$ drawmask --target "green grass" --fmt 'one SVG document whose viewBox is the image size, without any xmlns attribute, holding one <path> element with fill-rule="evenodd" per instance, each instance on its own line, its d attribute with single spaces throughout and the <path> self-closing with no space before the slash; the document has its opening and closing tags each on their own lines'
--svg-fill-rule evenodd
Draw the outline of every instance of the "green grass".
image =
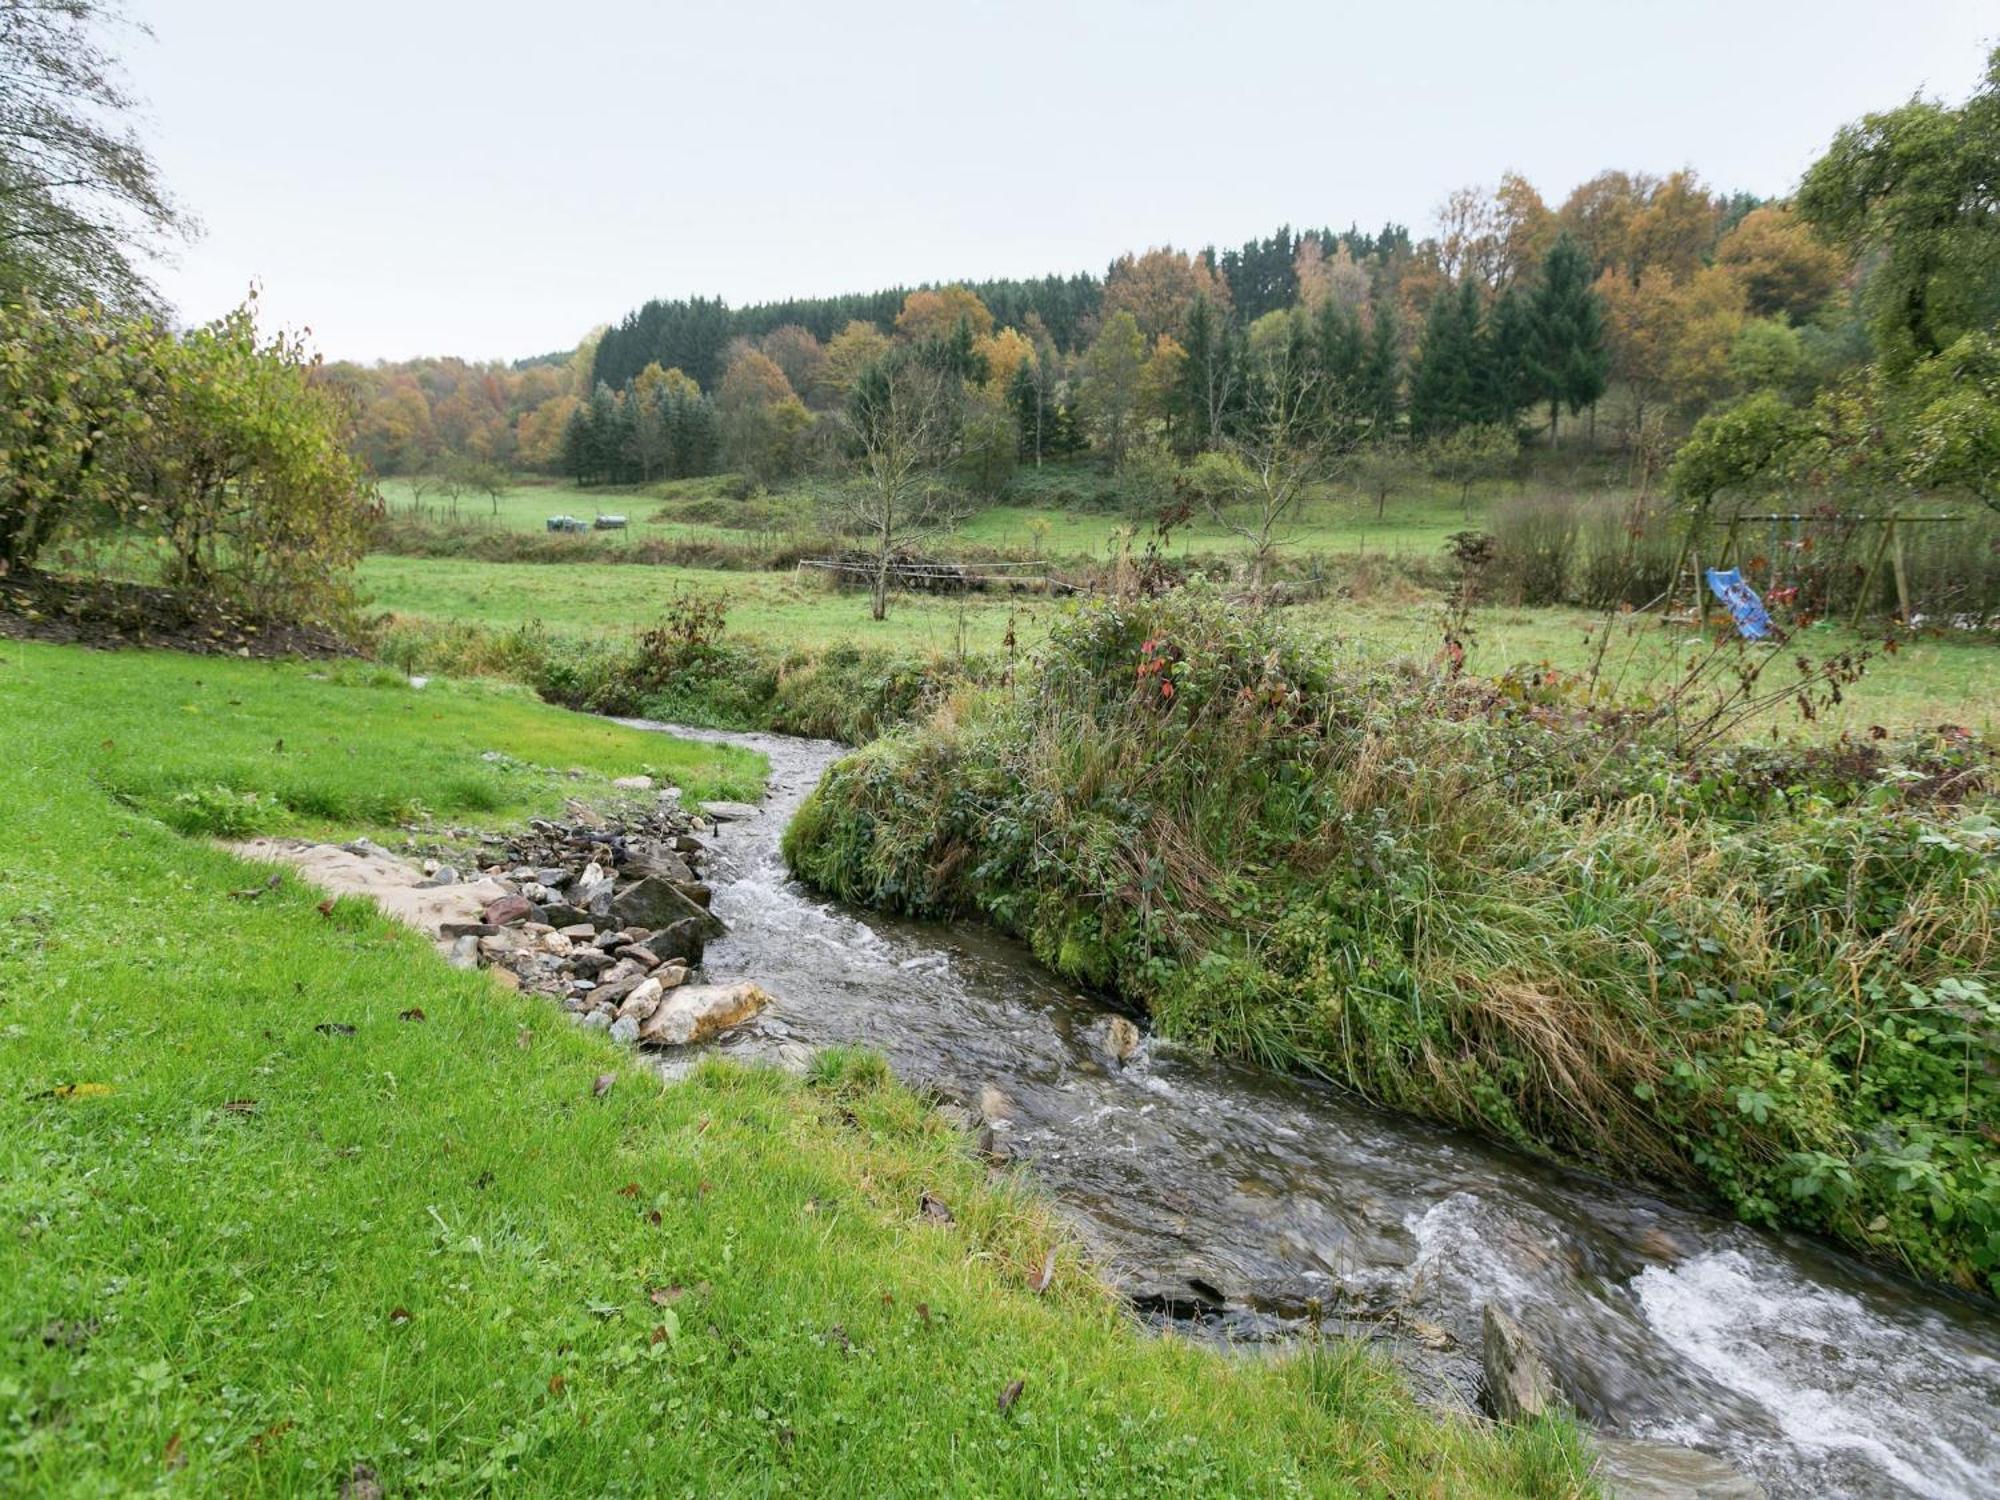
<svg viewBox="0 0 2000 1500">
<path fill-rule="evenodd" d="M 1493 606 L 1474 612 L 1475 637 L 1466 654 L 1467 671 L 1494 677 L 1518 668 L 1550 665 L 1567 672 L 1587 671 L 1602 651 L 1602 677 L 1624 701 L 1657 698 L 1671 688 L 1692 661 L 1711 652 L 1710 639 L 1687 627 L 1663 624 L 1657 615 L 1613 614 L 1562 607 L 1528 608 Z M 1991 638 L 1929 633 L 1902 642 L 1894 654 L 1880 653 L 1869 663 L 1862 680 L 1843 692 L 1844 700 L 1808 722 L 1788 706 L 1754 720 L 1753 729 L 1821 739 L 1845 731 L 1864 736 L 1874 724 L 1894 728 L 1954 724 L 1987 734 L 2000 725 L 2000 665 Z M 1287 612 L 1287 618 L 1332 632 L 1361 655 L 1376 659 L 1430 661 L 1441 644 L 1442 613 L 1436 601 L 1383 599 L 1312 604 Z M 1859 634 L 1829 622 L 1806 629 L 1795 644 L 1816 659 L 1840 650 L 1879 648 L 1882 636 Z"/>
<path fill-rule="evenodd" d="M 998 649 L 1012 617 L 1023 641 L 1041 634 L 1040 618 L 1058 606 L 1042 595 L 983 595 L 954 599 L 897 596 L 884 622 L 871 621 L 866 594 L 836 590 L 819 579 L 791 574 L 597 564 L 482 563 L 463 560 L 371 556 L 361 565 L 360 582 L 372 609 L 431 619 L 466 620 L 505 626 L 536 618 L 552 628 L 577 633 L 632 631 L 652 627 L 675 596 L 691 592 L 722 597 L 728 604 L 728 632 L 787 646 L 822 647 L 844 643 L 928 652 L 956 651 L 961 641 L 969 652 Z"/>
<path fill-rule="evenodd" d="M 958 600 L 897 596 L 884 622 L 870 621 L 865 596 L 786 574 L 592 564 L 479 563 L 460 559 L 366 558 L 360 576 L 374 608 L 423 619 L 468 621 L 502 627 L 537 618 L 553 630 L 579 635 L 624 633 L 650 627 L 676 594 L 689 591 L 720 596 L 728 602 L 728 634 L 790 648 L 820 649 L 845 644 L 930 654 L 998 651 L 1011 627 L 1023 650 L 1039 641 L 1071 605 L 1039 595 L 971 595 Z M 2000 722 L 2000 682 L 1990 641 L 1929 634 L 1876 659 L 1840 704 L 1809 725 L 1787 709 L 1766 715 L 1753 727 L 1818 736 L 1885 726 L 1956 724 L 1983 731 Z M 1573 609 L 1491 606 L 1476 611 L 1467 669 L 1488 677 L 1544 662 L 1567 671 L 1585 671 L 1596 656 L 1606 621 L 1603 613 Z M 1287 617 L 1335 633 L 1357 652 L 1381 660 L 1431 661 L 1441 642 L 1441 607 L 1415 590 L 1392 589 L 1377 597 L 1298 606 Z M 1677 680 L 1689 652 L 1706 649 L 1690 632 L 1661 624 L 1656 615 L 1612 616 L 1604 673 L 1624 697 L 1658 696 Z M 1879 642 L 1828 624 L 1806 633 L 1813 653 Z"/>
<path fill-rule="evenodd" d="M 732 475 L 644 486 L 580 488 L 566 481 L 516 482 L 496 497 L 463 495 L 454 509 L 434 491 L 418 497 L 409 478 L 383 480 L 382 497 L 392 511 L 521 531 L 545 531 L 547 518 L 563 513 L 589 521 L 602 512 L 627 516 L 627 530 L 602 535 L 607 545 L 649 538 L 741 543 L 758 538 L 823 533 L 813 502 L 813 480 L 805 479 L 749 501 L 732 498 Z M 1116 494 L 1116 484 L 1097 466 L 1077 465 L 1022 472 L 1015 503 L 988 505 L 972 513 L 955 537 L 959 543 L 1054 559 L 1105 558 L 1127 545 L 1143 547 L 1154 526 L 1153 508 L 1126 504 L 1082 509 L 1067 501 Z M 1307 505 L 1290 531 L 1293 547 L 1304 550 L 1434 554 L 1452 532 L 1477 524 L 1486 502 L 1477 494 L 1468 512 L 1451 488 L 1423 480 L 1390 497 L 1379 520 L 1373 499 L 1341 487 L 1328 487 Z M 1246 539 L 1203 513 L 1175 530 L 1165 551 L 1174 556 L 1240 551 Z M 685 519 L 688 514 L 742 517 L 749 525 Z M 933 550 L 949 555 L 954 543 L 949 539 Z"/>
<path fill-rule="evenodd" d="M 224 786 L 290 827 L 364 827 L 423 808 L 460 820 L 507 821 L 603 774 L 650 766 L 693 790 L 743 792 L 757 780 L 754 759 L 622 731 L 495 690 L 404 686 L 362 667 L 324 669 L 0 643 L 0 1142 L 0 1491 L 16 1494 L 332 1494 L 363 1463 L 390 1494 L 1578 1494 L 1576 1434 L 1556 1425 L 1499 1433 L 1422 1414 L 1382 1371 L 1344 1347 L 1289 1361 L 1233 1360 L 1133 1331 L 1087 1276 L 1044 1205 L 1004 1184 L 995 1189 L 940 1120 L 863 1058 L 832 1056 L 807 1083 L 712 1064 L 671 1088 L 549 1006 L 445 966 L 421 937 L 291 880 L 247 901 L 262 872 L 168 826 L 183 791 Z M 1061 1269 L 1046 1296 L 1027 1285 L 1054 1245 Z M 922 1222 L 923 1191 L 952 1205 L 954 1224 Z M 1025 1390 L 1006 1413 L 996 1398 L 1015 1379 Z"/>
</svg>

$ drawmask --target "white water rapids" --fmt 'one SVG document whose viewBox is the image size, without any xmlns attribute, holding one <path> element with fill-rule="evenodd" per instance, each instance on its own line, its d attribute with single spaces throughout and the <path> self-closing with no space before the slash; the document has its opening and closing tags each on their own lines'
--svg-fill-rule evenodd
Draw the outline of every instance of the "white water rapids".
<svg viewBox="0 0 2000 1500">
<path fill-rule="evenodd" d="M 976 924 L 928 925 L 849 910 L 790 881 L 776 846 L 785 821 L 843 747 L 777 736 L 674 731 L 754 747 L 772 760 L 772 786 L 763 817 L 722 827 L 711 868 L 716 910 L 731 929 L 707 954 L 710 977 L 756 979 L 777 998 L 761 1025 L 726 1044 L 752 1053 L 779 1038 L 875 1047 L 906 1081 L 970 1103 L 989 1086 L 1005 1096 L 1011 1120 L 1000 1134 L 1150 1318 L 1226 1340 L 1286 1338 L 1314 1317 L 1388 1348 L 1431 1400 L 1469 1402 L 1476 1391 L 1481 1304 L 1498 1302 L 1536 1334 L 1577 1411 L 1604 1433 L 1701 1447 L 1757 1478 L 1773 1495 L 1974 1497 L 2000 1494 L 2000 1309 L 1890 1275 L 1807 1240 L 1753 1231 L 1720 1216 L 1369 1107 L 1332 1089 L 1178 1051 L 1152 1040 L 1122 1069 L 1098 1046 L 1108 1011 Z"/>
</svg>

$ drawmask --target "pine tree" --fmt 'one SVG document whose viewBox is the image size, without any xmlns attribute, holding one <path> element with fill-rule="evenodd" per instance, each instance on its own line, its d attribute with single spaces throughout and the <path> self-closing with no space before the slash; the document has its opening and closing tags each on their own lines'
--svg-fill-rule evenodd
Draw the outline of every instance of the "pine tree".
<svg viewBox="0 0 2000 1500">
<path fill-rule="evenodd" d="M 1479 294 L 1475 281 L 1467 277 L 1456 290 L 1442 291 L 1433 298 L 1410 384 L 1410 414 L 1413 435 L 1423 439 L 1447 433 L 1479 420 L 1484 406 L 1485 360 L 1481 344 Z"/>
<path fill-rule="evenodd" d="M 580 484 L 587 481 L 592 443 L 590 406 L 580 404 L 571 413 L 565 424 L 561 438 L 559 465 L 562 472 L 574 481 Z"/>
<path fill-rule="evenodd" d="M 1551 446 L 1556 442 L 1559 411 L 1566 404 L 1573 416 L 1598 399 L 1605 387 L 1609 358 L 1605 341 L 1603 308 L 1591 285 L 1591 264 L 1584 250 L 1565 232 L 1546 255 L 1527 309 L 1525 363 L 1531 393 L 1549 404 Z"/>
<path fill-rule="evenodd" d="M 620 437 L 618 404 L 611 388 L 600 382 L 593 393 L 588 408 L 587 440 L 583 455 L 583 472 L 578 476 L 581 483 L 604 483 L 614 476 L 619 460 Z"/>
<path fill-rule="evenodd" d="M 1480 420 L 1511 427 L 1517 422 L 1521 409 L 1537 398 L 1537 389 L 1529 363 L 1531 332 L 1528 308 L 1523 298 L 1511 287 L 1498 298 L 1487 320 L 1484 340 L 1483 381 Z"/>
<path fill-rule="evenodd" d="M 1198 294 L 1192 301 L 1184 323 L 1181 341 L 1186 353 L 1174 401 L 1173 424 L 1186 450 L 1193 452 L 1207 451 L 1219 442 L 1230 415 L 1241 403 L 1241 363 L 1239 350 L 1225 320 L 1205 296 Z"/>
<path fill-rule="evenodd" d="M 1396 318 L 1392 305 L 1385 300 L 1376 306 L 1360 373 L 1362 409 L 1376 438 L 1387 438 L 1395 429 L 1401 373 L 1401 360 Z"/>
</svg>

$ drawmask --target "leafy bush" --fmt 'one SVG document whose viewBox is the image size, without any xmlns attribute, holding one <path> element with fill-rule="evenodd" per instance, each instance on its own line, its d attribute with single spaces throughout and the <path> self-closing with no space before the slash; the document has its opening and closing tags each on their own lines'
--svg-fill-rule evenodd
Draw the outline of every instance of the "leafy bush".
<svg viewBox="0 0 2000 1500">
<path fill-rule="evenodd" d="M 1196 1045 L 1337 1078 L 1380 1100 L 1570 1159 L 1711 1190 L 1748 1220 L 1812 1228 L 1938 1276 L 2000 1290 L 2000 919 L 2000 859 L 1989 749 L 1951 736 L 1812 755 L 1768 747 L 1717 752 L 1691 764 L 1634 720 L 1414 671 L 1334 667 L 1339 657 L 1194 585 L 1151 601 L 1097 603 L 1056 628 L 1032 685 L 961 696 L 929 723 L 896 732 L 833 768 L 786 836 L 797 873 L 844 898 L 935 916 L 980 913 L 1021 936 L 1056 970 L 1149 1007 L 1163 1030 Z"/>
<path fill-rule="evenodd" d="M 296 337 L 259 338 L 251 304 L 176 338 L 143 321 L 115 322 L 94 311 L 56 313 L 23 303 L 0 313 L 0 487 L 0 567 L 33 566 L 54 540 L 141 537 L 164 549 L 166 581 L 206 602 L 238 607 L 270 619 L 319 624 L 344 622 L 351 602 L 351 573 L 363 550 L 374 510 L 372 492 L 346 444 L 348 412 Z"/>
</svg>

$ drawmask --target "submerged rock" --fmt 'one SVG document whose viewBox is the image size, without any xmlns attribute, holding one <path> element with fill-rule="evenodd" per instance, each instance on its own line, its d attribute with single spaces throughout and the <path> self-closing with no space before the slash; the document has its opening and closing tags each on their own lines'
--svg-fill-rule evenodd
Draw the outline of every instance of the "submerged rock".
<svg viewBox="0 0 2000 1500">
<path fill-rule="evenodd" d="M 1600 1459 L 1599 1475 L 1607 1495 L 1616 1500 L 1765 1500 L 1764 1488 L 1720 1459 L 1699 1451 L 1656 1442 L 1597 1438 L 1596 1443 Z"/>
</svg>

